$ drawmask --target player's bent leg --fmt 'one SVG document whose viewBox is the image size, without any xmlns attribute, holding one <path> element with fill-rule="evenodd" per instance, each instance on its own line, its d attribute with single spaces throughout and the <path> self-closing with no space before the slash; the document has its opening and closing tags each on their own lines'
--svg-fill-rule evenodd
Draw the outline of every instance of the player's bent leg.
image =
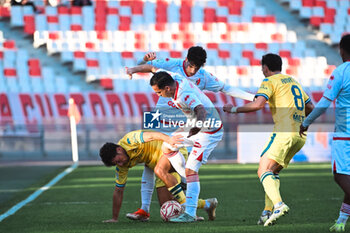
<svg viewBox="0 0 350 233">
<path fill-rule="evenodd" d="M 258 174 L 260 181 L 264 188 L 265 192 L 271 200 L 274 205 L 281 204 L 282 200 L 279 189 L 279 180 L 277 181 L 274 171 L 280 168 L 280 165 L 275 161 L 271 159 L 267 158 L 266 154 L 265 156 L 261 157 L 259 165 Z"/>
<path fill-rule="evenodd" d="M 173 196 L 174 196 L 175 200 L 182 204 L 186 201 L 186 197 L 181 185 L 181 183 L 177 180 L 175 176 L 169 173 L 173 171 L 175 171 L 174 170 L 168 159 L 164 156 L 162 156 L 158 162 L 154 170 L 156 175 L 163 181 L 165 185 Z"/>
<path fill-rule="evenodd" d="M 168 159 L 172 166 L 176 171 L 177 172 L 184 178 L 186 177 L 185 170 L 185 159 L 181 152 L 180 151 L 176 151 L 174 152 L 166 153 L 162 154 Z"/>
<path fill-rule="evenodd" d="M 173 196 L 165 186 L 161 187 L 159 187 L 155 190 L 157 190 L 157 194 L 160 207 L 161 206 L 166 202 L 172 200 L 174 200 L 174 197 Z"/>
<path fill-rule="evenodd" d="M 283 168 L 275 161 L 267 157 L 267 154 L 261 157 L 259 165 L 258 174 L 267 196 L 272 202 L 274 206 L 274 211 L 267 219 L 269 207 L 266 212 L 263 212 L 258 222 L 258 224 L 264 223 L 264 226 L 269 226 L 274 224 L 278 218 L 285 215 L 289 210 L 288 206 L 282 202 L 282 200 L 279 189 L 279 177 L 277 173 Z"/>
<path fill-rule="evenodd" d="M 174 186 L 178 183 L 177 179 L 172 175 L 170 174 L 172 167 L 172 166 L 168 159 L 164 156 L 162 156 L 159 160 L 157 164 L 154 169 L 155 174 L 161 179 L 168 188 Z"/>
</svg>

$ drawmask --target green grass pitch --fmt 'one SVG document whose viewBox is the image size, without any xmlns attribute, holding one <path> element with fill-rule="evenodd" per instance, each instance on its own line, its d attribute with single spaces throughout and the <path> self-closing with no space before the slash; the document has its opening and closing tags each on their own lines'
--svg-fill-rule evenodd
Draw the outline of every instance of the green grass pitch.
<svg viewBox="0 0 350 233">
<path fill-rule="evenodd" d="M 124 217 L 126 213 L 135 211 L 140 205 L 140 183 L 143 166 L 134 167 L 130 170 L 127 186 L 124 193 L 124 201 L 118 223 L 102 223 L 103 220 L 110 219 L 112 214 L 112 196 L 114 188 L 114 169 L 102 166 L 82 166 L 78 168 L 40 196 L 13 215 L 0 222 L 0 232 L 22 232 L 44 233 L 53 232 L 61 233 L 70 232 L 96 232 L 100 233 L 107 232 L 177 233 L 184 232 L 196 233 L 211 232 L 288 232 L 328 232 L 329 227 L 338 216 L 339 208 L 342 201 L 343 193 L 333 180 L 330 164 L 293 164 L 287 169 L 281 172 L 281 193 L 284 200 L 291 209 L 290 213 L 278 221 L 276 225 L 268 228 L 256 225 L 257 220 L 264 206 L 264 197 L 263 190 L 256 175 L 257 165 L 242 165 L 234 164 L 216 165 L 203 165 L 200 170 L 201 192 L 200 196 L 204 198 L 217 197 L 219 201 L 216 220 L 212 222 L 202 222 L 186 224 L 163 223 L 159 215 L 159 206 L 157 201 L 156 192 L 154 192 L 151 210 L 151 218 L 149 223 L 132 222 Z M 2 214 L 13 205 L 24 199 L 38 188 L 45 184 L 63 169 L 55 167 L 50 173 L 32 185 L 19 192 L 14 192 L 11 198 L 7 197 L 6 202 L 0 202 L 0 213 Z M 13 172 L 6 180 L 13 179 L 16 183 L 16 175 L 26 170 L 19 167 L 17 172 Z M 206 213 L 202 210 L 198 210 L 197 215 L 207 217 Z M 5 194 L 9 190 L 0 186 L 0 193 Z M 0 182 L 5 180 L 4 176 Z"/>
</svg>

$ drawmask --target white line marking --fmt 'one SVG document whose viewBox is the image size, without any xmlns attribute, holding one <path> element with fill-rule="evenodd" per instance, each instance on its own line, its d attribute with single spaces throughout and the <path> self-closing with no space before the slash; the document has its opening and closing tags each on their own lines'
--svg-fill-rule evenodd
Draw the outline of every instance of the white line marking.
<svg viewBox="0 0 350 233">
<path fill-rule="evenodd" d="M 70 173 L 76 168 L 78 167 L 78 163 L 75 163 L 61 173 L 58 175 L 48 183 L 36 191 L 24 200 L 20 202 L 14 206 L 6 212 L 4 214 L 0 215 L 0 222 L 9 216 L 12 215 L 28 203 L 34 200 L 42 193 L 50 188 L 54 185 L 66 175 Z"/>
</svg>

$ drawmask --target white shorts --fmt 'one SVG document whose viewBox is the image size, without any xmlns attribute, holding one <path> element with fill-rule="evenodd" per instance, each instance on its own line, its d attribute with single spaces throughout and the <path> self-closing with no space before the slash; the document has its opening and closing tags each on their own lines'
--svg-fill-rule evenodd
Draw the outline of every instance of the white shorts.
<svg viewBox="0 0 350 233">
<path fill-rule="evenodd" d="M 206 163 L 209 156 L 213 150 L 221 140 L 223 135 L 223 127 L 221 129 L 214 133 L 199 132 L 199 133 L 187 139 L 188 132 L 175 132 L 171 135 L 182 135 L 184 138 L 184 142 L 180 145 L 176 146 L 179 148 L 184 147 L 193 147 L 188 157 L 185 167 L 194 171 L 198 172 L 201 165 Z M 174 149 L 168 146 L 167 147 Z"/>
<path fill-rule="evenodd" d="M 332 170 L 337 173 L 342 174 L 350 175 L 350 140 L 333 140 L 332 143 Z"/>
</svg>

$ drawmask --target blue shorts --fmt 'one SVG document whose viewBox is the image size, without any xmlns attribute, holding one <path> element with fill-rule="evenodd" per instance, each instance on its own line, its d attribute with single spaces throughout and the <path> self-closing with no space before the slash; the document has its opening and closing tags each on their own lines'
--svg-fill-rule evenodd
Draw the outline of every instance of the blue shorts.
<svg viewBox="0 0 350 233">
<path fill-rule="evenodd" d="M 350 175 L 350 140 L 339 140 L 333 139 L 332 144 L 332 170 L 337 173 L 342 174 Z"/>
</svg>

